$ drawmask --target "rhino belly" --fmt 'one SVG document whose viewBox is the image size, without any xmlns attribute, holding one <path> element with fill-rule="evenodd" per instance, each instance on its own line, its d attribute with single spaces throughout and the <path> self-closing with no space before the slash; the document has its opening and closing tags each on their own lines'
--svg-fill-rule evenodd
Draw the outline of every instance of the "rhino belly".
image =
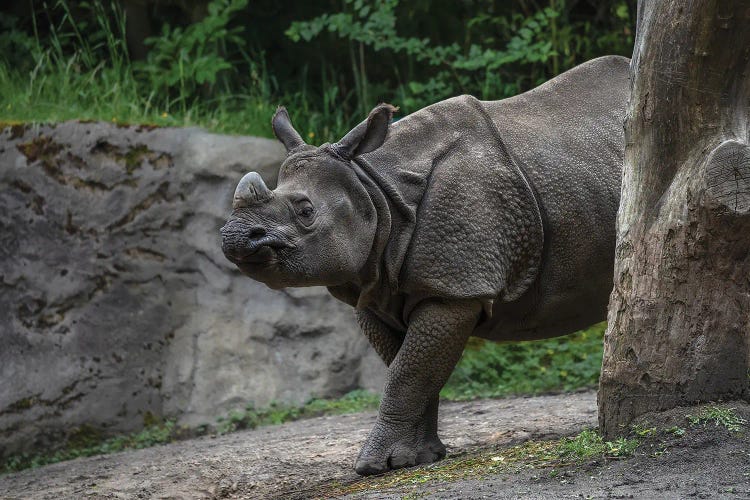
<svg viewBox="0 0 750 500">
<path fill-rule="evenodd" d="M 606 319 L 608 290 L 603 290 L 597 298 L 588 293 L 584 297 L 576 293 L 568 293 L 546 299 L 531 306 L 524 304 L 524 298 L 512 303 L 495 304 L 491 318 L 487 318 L 478 325 L 473 335 L 484 339 L 496 341 L 514 341 L 535 340 L 566 335 L 585 328 Z"/>
</svg>

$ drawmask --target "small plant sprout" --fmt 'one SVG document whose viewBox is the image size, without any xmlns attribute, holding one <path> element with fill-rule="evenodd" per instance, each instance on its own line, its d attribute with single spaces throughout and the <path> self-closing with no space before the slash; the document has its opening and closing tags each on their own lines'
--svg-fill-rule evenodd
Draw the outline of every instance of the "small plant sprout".
<svg viewBox="0 0 750 500">
<path fill-rule="evenodd" d="M 640 437 L 646 437 L 655 434 L 657 431 L 656 427 L 649 427 L 644 423 L 633 424 L 632 429 L 635 434 Z"/>
<path fill-rule="evenodd" d="M 672 426 L 672 427 L 666 430 L 668 432 L 676 436 L 680 437 L 684 435 L 686 431 L 685 430 L 685 429 L 678 426 Z"/>
</svg>

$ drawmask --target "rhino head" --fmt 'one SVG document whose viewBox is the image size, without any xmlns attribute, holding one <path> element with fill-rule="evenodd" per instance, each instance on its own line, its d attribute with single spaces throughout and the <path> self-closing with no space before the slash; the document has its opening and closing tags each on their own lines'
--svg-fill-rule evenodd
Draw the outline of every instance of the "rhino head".
<svg viewBox="0 0 750 500">
<path fill-rule="evenodd" d="M 286 110 L 281 106 L 272 118 L 273 132 L 286 148 L 287 156 L 280 169 L 277 188 L 270 190 L 257 172 L 247 173 L 240 181 L 234 193 L 232 214 L 221 230 L 223 252 L 244 274 L 273 288 L 322 285 L 333 286 L 358 281 L 359 272 L 365 264 L 373 244 L 377 223 L 376 212 L 370 197 L 350 165 L 351 158 L 378 149 L 385 140 L 395 107 L 382 103 L 372 110 L 367 120 L 359 124 L 337 143 L 316 147 L 306 144 L 293 126 Z"/>
</svg>

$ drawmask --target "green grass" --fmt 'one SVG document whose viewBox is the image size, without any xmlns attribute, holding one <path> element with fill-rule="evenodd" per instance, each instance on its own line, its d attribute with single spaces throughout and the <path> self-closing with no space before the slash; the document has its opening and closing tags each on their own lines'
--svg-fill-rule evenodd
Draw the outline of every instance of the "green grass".
<svg viewBox="0 0 750 500">
<path fill-rule="evenodd" d="M 227 416 L 218 418 L 217 431 L 222 434 L 242 429 L 251 429 L 266 425 L 275 425 L 304 418 L 310 418 L 323 415 L 331 415 L 352 413 L 375 409 L 379 406 L 380 396 L 365 390 L 355 390 L 338 399 L 314 399 L 301 406 L 273 403 L 265 408 L 257 409 L 252 405 L 248 405 L 245 409 L 231 411 Z"/>
<path fill-rule="evenodd" d="M 16 123 L 55 123 L 69 120 L 100 121 L 122 124 L 145 124 L 169 127 L 182 127 L 197 126 L 218 133 L 272 137 L 271 118 L 279 104 L 288 107 L 295 125 L 308 143 L 315 144 L 339 139 L 350 128 L 340 110 L 312 109 L 300 93 L 273 97 L 256 94 L 250 88 L 246 94 L 211 94 L 194 101 L 187 109 L 156 103 L 151 95 L 146 95 L 129 69 L 99 68 L 86 72 L 65 65 L 57 71 L 49 71 L 32 78 L 11 70 L 0 61 L 0 121 Z"/>
<path fill-rule="evenodd" d="M 0 474 L 8 473 L 73 459 L 83 457 L 112 453 L 129 449 L 137 449 L 149 447 L 174 441 L 180 434 L 181 430 L 172 420 L 149 426 L 138 432 L 104 439 L 99 438 L 99 432 L 89 432 L 89 429 L 82 428 L 76 433 L 78 438 L 73 440 L 66 448 L 49 453 L 25 454 L 10 457 L 0 467 Z"/>
<path fill-rule="evenodd" d="M 149 41 L 151 48 L 148 60 L 134 62 L 130 60 L 125 39 L 125 17 L 117 3 L 93 2 L 72 9 L 66 0 L 60 0 L 48 6 L 59 21 L 49 27 L 50 33 L 40 38 L 35 25 L 34 35 L 16 29 L 13 15 L 0 19 L 0 115 L 0 122 L 51 123 L 69 120 L 92 120 L 128 124 L 149 124 L 163 126 L 199 126 L 214 132 L 272 137 L 270 120 L 278 104 L 287 106 L 298 130 L 308 142 L 317 144 L 338 139 L 364 116 L 345 117 L 342 105 L 352 97 L 341 95 L 336 86 L 324 85 L 325 93 L 319 96 L 310 91 L 304 68 L 298 75 L 298 81 L 286 82 L 294 91 L 283 91 L 267 71 L 263 54 L 248 54 L 243 50 L 242 66 L 250 68 L 250 75 L 239 75 L 231 71 L 232 64 L 224 58 L 222 47 L 236 42 L 227 26 L 237 8 L 245 8 L 247 0 L 214 0 L 216 11 L 185 29 L 172 29 Z M 222 32 L 225 38 L 215 39 Z"/>
<path fill-rule="evenodd" d="M 0 465 L 0 474 L 7 473 L 78 458 L 111 453 L 132 449 L 139 449 L 167 443 L 186 438 L 212 433 L 223 434 L 242 429 L 250 429 L 260 426 L 281 424 L 290 421 L 318 416 L 351 413 L 378 408 L 380 397 L 376 394 L 361 390 L 355 390 L 338 399 L 313 399 L 302 406 L 273 403 L 266 408 L 256 409 L 251 405 L 242 410 L 231 411 L 227 416 L 218 418 L 216 426 L 212 427 L 206 424 L 193 429 L 179 426 L 173 421 L 153 422 L 141 431 L 124 435 L 107 438 L 102 438 L 100 432 L 86 426 L 77 429 L 69 440 L 65 448 L 49 453 L 27 454 L 13 456 Z"/>
<path fill-rule="evenodd" d="M 195 102 L 185 110 L 172 108 L 154 103 L 148 94 L 144 96 L 138 84 L 128 73 L 104 68 L 83 72 L 66 68 L 57 72 L 41 75 L 36 81 L 11 70 L 0 62 L 0 122 L 51 123 L 72 120 L 91 120 L 125 124 L 146 124 L 175 127 L 199 126 L 213 132 L 268 137 L 272 136 L 270 120 L 278 104 L 288 105 L 297 127 L 308 142 L 316 144 L 340 138 L 348 127 L 342 116 L 332 116 L 320 111 L 311 110 L 301 102 L 298 95 L 283 96 L 272 100 L 262 96 L 250 94 L 239 94 L 210 96 Z"/>
<path fill-rule="evenodd" d="M 694 426 L 699 425 L 706 425 L 712 423 L 716 426 L 723 426 L 728 430 L 734 432 L 740 432 L 747 423 L 747 421 L 736 413 L 735 409 L 721 406 L 712 405 L 703 407 L 697 415 L 686 415 L 686 419 Z"/>
<path fill-rule="evenodd" d="M 601 367 L 603 335 L 607 324 L 602 323 L 568 336 L 537 341 L 506 343 L 485 342 L 478 339 L 472 339 L 441 394 L 442 398 L 455 400 L 476 398 L 499 397 L 515 394 L 536 394 L 553 391 L 570 390 L 597 384 Z"/>
<path fill-rule="evenodd" d="M 587 460 L 594 457 L 605 456 L 611 458 L 620 458 L 630 456 L 639 445 L 638 439 L 629 439 L 622 437 L 614 441 L 604 441 L 602 437 L 594 430 L 585 430 L 578 435 L 572 438 L 564 438 L 558 444 L 555 450 L 560 459 Z"/>
</svg>

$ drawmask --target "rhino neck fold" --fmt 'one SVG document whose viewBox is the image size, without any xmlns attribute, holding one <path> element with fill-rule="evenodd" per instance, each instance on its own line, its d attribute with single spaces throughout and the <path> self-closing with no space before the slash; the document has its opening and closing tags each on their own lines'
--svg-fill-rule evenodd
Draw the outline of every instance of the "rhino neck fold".
<svg viewBox="0 0 750 500">
<path fill-rule="evenodd" d="M 402 229 L 413 227 L 416 218 L 414 211 L 403 198 L 397 187 L 392 184 L 389 180 L 378 174 L 377 168 L 360 157 L 350 163 L 370 199 L 377 218 L 375 237 L 367 260 L 359 273 L 357 282 L 328 288 L 333 296 L 359 309 L 370 307 L 378 309 L 390 309 L 389 305 L 398 294 L 399 284 L 398 280 L 411 232 Z"/>
<path fill-rule="evenodd" d="M 360 272 L 360 283 L 361 291 L 357 301 L 357 308 L 363 308 L 375 299 L 375 295 L 385 285 L 392 284 L 387 271 L 387 263 L 383 257 L 392 232 L 392 219 L 390 207 L 386 197 L 377 185 L 357 163 L 353 161 L 352 167 L 366 190 L 374 207 L 377 220 L 375 234 L 371 250 L 365 265 Z"/>
</svg>

